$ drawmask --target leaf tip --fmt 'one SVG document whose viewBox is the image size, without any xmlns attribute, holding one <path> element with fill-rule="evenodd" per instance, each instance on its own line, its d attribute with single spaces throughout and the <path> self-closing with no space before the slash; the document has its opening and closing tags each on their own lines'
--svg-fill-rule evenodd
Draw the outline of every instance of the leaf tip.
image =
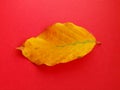
<svg viewBox="0 0 120 90">
<path fill-rule="evenodd" d="M 97 46 L 98 45 L 101 45 L 102 43 L 98 41 L 96 41 Z"/>
<path fill-rule="evenodd" d="M 23 50 L 23 46 L 21 46 L 19 47 L 15 48 L 18 50 Z"/>
</svg>

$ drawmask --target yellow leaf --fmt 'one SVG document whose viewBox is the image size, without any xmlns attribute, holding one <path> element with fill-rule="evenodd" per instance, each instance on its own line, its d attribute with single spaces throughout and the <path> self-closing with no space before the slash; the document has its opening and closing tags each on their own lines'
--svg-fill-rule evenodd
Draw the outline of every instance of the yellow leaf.
<svg viewBox="0 0 120 90">
<path fill-rule="evenodd" d="M 53 24 L 53 25 L 48 27 L 46 30 L 36 37 L 28 38 L 30 39 L 26 40 L 24 44 L 19 48 L 22 52 L 22 54 L 32 62 L 38 65 L 45 64 L 49 66 L 52 66 L 61 63 L 65 63 L 69 62 L 78 58 L 80 58 L 84 56 L 90 52 L 94 47 L 96 44 L 96 40 L 94 36 L 85 29 L 82 27 L 76 25 L 72 23 L 68 22 L 69 23 L 59 23 Z"/>
</svg>

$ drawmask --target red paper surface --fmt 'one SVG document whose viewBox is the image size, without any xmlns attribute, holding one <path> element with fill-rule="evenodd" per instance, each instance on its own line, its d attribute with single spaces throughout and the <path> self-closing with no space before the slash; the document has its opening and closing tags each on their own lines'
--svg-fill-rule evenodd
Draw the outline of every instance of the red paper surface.
<svg viewBox="0 0 120 90">
<path fill-rule="evenodd" d="M 120 90 L 120 40 L 120 0 L 0 0 L 0 90 Z M 96 46 L 92 52 L 82 59 L 76 60 L 66 64 L 60 64 L 53 67 L 48 67 L 43 65 L 41 66 L 37 66 L 33 64 L 23 57 L 20 51 L 15 49 L 24 42 L 29 37 L 38 35 L 46 27 L 56 22 L 67 22 L 69 21 L 76 23 L 74 24 L 80 25 L 88 29 L 89 32 L 92 32 L 98 41 L 102 42 L 102 45 Z"/>
</svg>

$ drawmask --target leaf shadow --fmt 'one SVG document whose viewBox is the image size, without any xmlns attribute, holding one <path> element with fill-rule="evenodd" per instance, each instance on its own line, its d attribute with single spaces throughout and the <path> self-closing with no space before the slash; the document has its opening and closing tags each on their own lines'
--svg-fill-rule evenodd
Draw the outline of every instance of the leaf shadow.
<svg viewBox="0 0 120 90">
<path fill-rule="evenodd" d="M 49 66 L 43 65 L 37 66 L 36 64 L 36 68 L 41 72 L 49 74 L 57 73 L 66 72 L 71 72 L 77 70 L 75 69 L 80 70 L 84 67 L 84 66 L 87 59 L 87 55 L 86 57 L 78 59 L 75 60 L 67 63 L 61 63 L 54 66 Z"/>
</svg>

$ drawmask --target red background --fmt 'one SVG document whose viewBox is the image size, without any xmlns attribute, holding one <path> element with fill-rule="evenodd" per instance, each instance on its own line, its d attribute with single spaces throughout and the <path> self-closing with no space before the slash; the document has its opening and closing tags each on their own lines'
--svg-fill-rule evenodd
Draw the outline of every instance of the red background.
<svg viewBox="0 0 120 90">
<path fill-rule="evenodd" d="M 0 90 L 120 90 L 120 32 L 120 0 L 0 0 Z M 70 21 L 82 26 L 86 28 L 93 33 L 97 40 L 102 42 L 102 45 L 96 46 L 94 50 L 89 54 L 85 57 L 80 60 L 76 60 L 66 64 L 60 64 L 53 67 L 48 67 L 43 65 L 41 66 L 37 66 L 28 61 L 27 59 L 22 56 L 20 51 L 15 49 L 24 42 L 23 41 L 32 36 L 39 34 L 44 28 L 53 23 L 58 22 L 65 22 Z"/>
</svg>

